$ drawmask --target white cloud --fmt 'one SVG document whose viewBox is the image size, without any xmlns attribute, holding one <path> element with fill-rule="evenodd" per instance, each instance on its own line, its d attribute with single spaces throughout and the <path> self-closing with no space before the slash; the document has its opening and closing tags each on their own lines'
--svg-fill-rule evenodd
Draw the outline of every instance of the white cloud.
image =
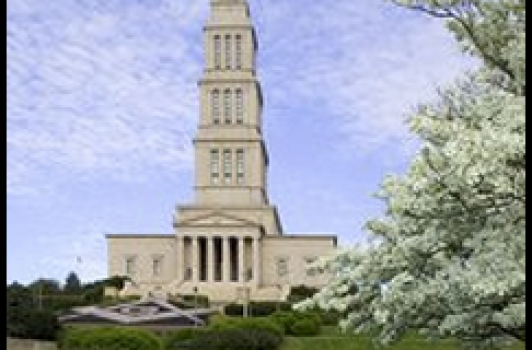
<svg viewBox="0 0 532 350">
<path fill-rule="evenodd" d="M 34 0 L 9 0 L 7 6 L 7 194 L 34 193 L 43 190 L 42 183 L 60 183 L 61 177 L 50 177 L 51 174 L 64 174 L 66 178 L 103 176 L 129 181 L 146 179 L 150 173 L 190 170 L 192 163 L 191 137 L 197 116 L 197 91 L 194 82 L 198 77 L 201 69 L 201 54 L 196 37 L 190 37 L 190 30 L 195 29 L 200 36 L 201 19 L 206 13 L 206 4 L 192 4 L 172 1 L 134 2 L 128 3 L 99 1 L 85 2 L 62 0 L 47 4 Z"/>
<path fill-rule="evenodd" d="M 267 101 L 272 107 L 290 111 L 294 104 L 318 106 L 324 118 L 332 119 L 341 133 L 342 147 L 350 145 L 361 153 L 372 153 L 394 145 L 392 151 L 402 148 L 401 152 L 412 152 L 414 141 L 404 122 L 407 115 L 411 114 L 418 103 L 427 102 L 434 98 L 438 86 L 448 84 L 463 71 L 473 67 L 472 61 L 460 54 L 457 44 L 444 27 L 442 20 L 429 18 L 420 13 L 414 13 L 383 1 L 368 0 L 364 1 L 338 0 L 333 2 L 317 1 L 310 4 L 295 0 L 296 3 L 274 2 L 270 7 L 261 1 L 257 2 L 256 9 L 264 26 L 262 33 L 262 60 L 268 64 L 268 70 L 260 70 L 264 79 Z"/>
</svg>

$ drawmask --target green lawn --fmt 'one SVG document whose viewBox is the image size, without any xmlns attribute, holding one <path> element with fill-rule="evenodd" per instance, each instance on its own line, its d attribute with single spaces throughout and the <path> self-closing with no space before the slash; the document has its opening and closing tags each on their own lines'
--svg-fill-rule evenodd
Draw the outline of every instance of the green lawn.
<svg viewBox="0 0 532 350">
<path fill-rule="evenodd" d="M 283 345 L 280 350 L 370 350 L 374 349 L 371 340 L 367 337 L 355 335 L 347 335 L 341 334 L 332 327 L 324 327 L 323 335 L 313 337 L 286 337 Z M 444 341 L 430 342 L 414 337 L 408 337 L 394 345 L 383 350 L 463 350 L 457 343 L 450 341 Z M 52 342 L 37 342 L 7 338 L 7 350 L 55 350 L 56 348 Z M 514 346 L 504 348 L 504 350 L 525 350 L 525 344 L 517 344 Z"/>
<path fill-rule="evenodd" d="M 338 332 L 332 327 L 325 327 L 323 334 L 316 337 L 286 337 L 286 338 L 281 350 L 368 350 L 375 349 L 370 339 L 367 337 L 355 335 L 343 335 Z M 430 342 L 416 337 L 407 337 L 396 344 L 383 349 L 392 350 L 463 350 L 456 341 L 446 340 Z M 525 350 L 524 344 L 517 344 L 510 347 L 504 348 L 504 350 Z"/>
</svg>

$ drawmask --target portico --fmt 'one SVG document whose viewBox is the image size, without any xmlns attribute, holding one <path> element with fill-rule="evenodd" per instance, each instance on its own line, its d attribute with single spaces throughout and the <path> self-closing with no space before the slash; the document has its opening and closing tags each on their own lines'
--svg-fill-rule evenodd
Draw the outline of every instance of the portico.
<svg viewBox="0 0 532 350">
<path fill-rule="evenodd" d="M 257 285 L 260 280 L 260 235 L 226 234 L 199 234 L 184 234 L 176 237 L 178 251 L 182 251 L 178 265 L 180 278 L 186 282 L 191 282 L 195 284 L 208 283 L 245 283 Z"/>
</svg>

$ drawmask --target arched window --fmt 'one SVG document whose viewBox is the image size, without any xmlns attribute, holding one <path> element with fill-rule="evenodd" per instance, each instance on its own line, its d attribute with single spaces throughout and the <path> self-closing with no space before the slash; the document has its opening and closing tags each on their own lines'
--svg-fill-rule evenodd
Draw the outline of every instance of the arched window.
<svg viewBox="0 0 532 350">
<path fill-rule="evenodd" d="M 214 63 L 215 69 L 220 69 L 221 67 L 221 38 L 219 35 L 215 35 L 214 38 Z"/>
<path fill-rule="evenodd" d="M 225 38 L 225 65 L 226 69 L 231 69 L 232 67 L 232 61 L 231 50 L 232 52 L 231 43 L 231 37 L 230 35 L 226 35 Z"/>
<path fill-rule="evenodd" d="M 238 124 L 242 124 L 243 122 L 244 112 L 243 97 L 243 93 L 242 89 L 238 88 L 240 89 L 236 89 L 235 93 L 235 97 L 236 123 Z"/>
<path fill-rule="evenodd" d="M 235 63 L 236 69 L 241 69 L 242 67 L 242 36 L 240 35 L 236 35 L 235 40 Z"/>
<path fill-rule="evenodd" d="M 212 91 L 211 98 L 211 114 L 212 120 L 214 124 L 219 124 L 220 120 L 220 94 L 218 89 L 216 89 Z"/>
<path fill-rule="evenodd" d="M 231 91 L 230 89 L 226 89 L 224 92 L 224 121 L 226 124 L 230 124 L 231 122 Z"/>
</svg>

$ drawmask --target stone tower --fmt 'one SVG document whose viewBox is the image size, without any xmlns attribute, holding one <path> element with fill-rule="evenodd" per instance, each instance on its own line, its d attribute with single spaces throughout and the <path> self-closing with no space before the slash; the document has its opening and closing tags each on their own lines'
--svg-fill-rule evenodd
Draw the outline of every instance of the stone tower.
<svg viewBox="0 0 532 350">
<path fill-rule="evenodd" d="M 246 0 L 211 0 L 210 16 L 204 28 L 204 42 L 205 64 L 203 74 L 199 82 L 200 106 L 198 128 L 193 140 L 195 153 L 195 195 L 191 204 L 177 206 L 173 219 L 174 235 L 107 235 L 109 254 L 109 275 L 129 275 L 134 282 L 128 285 L 122 294 L 144 294 L 149 293 L 182 294 L 200 293 L 217 302 L 236 302 L 246 300 L 283 300 L 293 285 L 321 286 L 326 283 L 328 276 L 309 274 L 304 267 L 308 262 L 333 251 L 336 245 L 336 237 L 329 235 L 284 235 L 276 207 L 269 203 L 266 178 L 268 163 L 268 156 L 262 132 L 262 116 L 263 98 L 256 72 L 257 40 Z"/>
<path fill-rule="evenodd" d="M 200 96 L 200 108 L 198 128 L 194 139 L 195 159 L 195 199 L 192 205 L 178 207 L 173 221 L 178 237 L 183 237 L 184 258 L 184 280 L 195 284 L 208 281 L 235 282 L 254 290 L 259 289 L 261 278 L 261 241 L 265 235 L 281 235 L 282 229 L 276 208 L 269 204 L 266 189 L 266 173 L 268 162 L 266 147 L 262 135 L 262 94 L 256 71 L 257 40 L 251 20 L 249 5 L 245 0 L 212 0 L 210 17 L 204 28 L 204 43 L 205 63 L 203 75 L 199 82 Z M 213 287 L 223 290 L 227 284 Z M 228 285 L 232 292 L 235 286 Z"/>
<path fill-rule="evenodd" d="M 242 206 L 264 206 L 268 203 L 266 189 L 266 171 L 268 160 L 266 148 L 262 136 L 262 96 L 259 82 L 256 75 L 256 66 L 257 42 L 251 20 L 248 5 L 244 0 L 220 0 L 211 2 L 212 9 L 210 18 L 204 29 L 205 55 L 205 67 L 203 76 L 199 83 L 200 91 L 200 117 L 197 133 L 194 140 L 196 165 L 196 185 L 195 189 L 197 205 Z"/>
</svg>

